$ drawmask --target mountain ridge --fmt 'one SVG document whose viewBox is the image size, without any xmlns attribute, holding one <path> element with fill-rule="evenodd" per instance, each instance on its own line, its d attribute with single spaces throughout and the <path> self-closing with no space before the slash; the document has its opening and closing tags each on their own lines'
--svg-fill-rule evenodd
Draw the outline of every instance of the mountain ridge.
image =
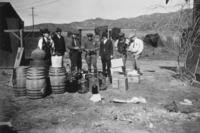
<svg viewBox="0 0 200 133">
<path fill-rule="evenodd" d="M 137 17 L 129 18 L 109 19 L 105 19 L 97 17 L 98 18 L 92 19 L 88 19 L 83 21 L 59 24 L 51 23 L 44 23 L 35 25 L 35 28 L 40 28 L 38 29 L 47 28 L 51 31 L 54 31 L 58 27 L 62 29 L 64 31 L 69 31 L 77 29 L 93 29 L 98 26 L 108 25 L 111 28 L 116 27 L 130 29 L 135 29 L 139 31 L 144 31 L 153 30 L 160 31 L 165 30 L 174 32 L 178 28 L 176 27 L 181 25 L 181 26 L 186 28 L 190 26 L 191 25 L 192 15 L 192 9 L 186 9 L 175 12 L 165 13 L 156 13 L 148 15 L 142 15 Z M 31 27 L 33 26 L 27 26 L 24 28 L 29 29 L 33 28 Z M 181 18 L 181 21 L 179 21 L 179 18 Z"/>
</svg>

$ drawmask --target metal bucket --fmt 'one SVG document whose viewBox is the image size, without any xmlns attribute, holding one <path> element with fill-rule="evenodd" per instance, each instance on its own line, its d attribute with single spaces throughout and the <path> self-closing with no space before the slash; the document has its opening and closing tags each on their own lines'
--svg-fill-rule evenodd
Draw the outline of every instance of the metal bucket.
<svg viewBox="0 0 200 133">
<path fill-rule="evenodd" d="M 99 82 L 98 78 L 93 75 L 90 77 L 89 78 L 89 90 L 92 91 L 92 87 L 95 85 L 97 85 L 98 89 L 99 87 Z"/>
<path fill-rule="evenodd" d="M 83 93 L 87 93 L 89 91 L 87 83 L 87 80 L 83 79 L 79 79 L 81 80 L 78 80 L 78 92 L 82 94 Z"/>
<path fill-rule="evenodd" d="M 76 92 L 78 89 L 78 81 L 74 75 L 70 73 L 68 73 L 67 76 L 67 81 L 66 88 L 67 92 Z"/>
<path fill-rule="evenodd" d="M 101 90 L 106 90 L 107 88 L 106 82 L 106 78 L 103 74 L 102 72 L 98 72 L 99 88 Z"/>
</svg>

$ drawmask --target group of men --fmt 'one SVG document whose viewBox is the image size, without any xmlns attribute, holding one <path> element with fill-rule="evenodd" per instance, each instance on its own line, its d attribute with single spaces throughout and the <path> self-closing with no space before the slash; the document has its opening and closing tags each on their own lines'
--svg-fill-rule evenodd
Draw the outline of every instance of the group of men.
<svg viewBox="0 0 200 133">
<path fill-rule="evenodd" d="M 82 53 L 85 53 L 85 59 L 87 63 L 88 67 L 88 72 L 91 72 L 92 68 L 93 65 L 94 73 L 97 73 L 97 58 L 99 57 L 101 58 L 102 66 L 102 70 L 104 75 L 109 78 L 110 83 L 112 83 L 111 68 L 111 60 L 113 57 L 113 51 L 114 47 L 113 42 L 112 40 L 108 38 L 107 34 L 103 34 L 101 40 L 97 41 L 94 39 L 94 35 L 91 33 L 87 34 L 87 41 L 85 41 L 81 46 L 80 39 L 77 33 L 73 32 L 75 33 L 72 33 L 71 38 L 69 42 L 67 42 L 67 47 L 69 50 L 69 57 L 71 61 L 71 71 L 82 71 Z M 47 60 L 47 61 L 50 66 L 51 62 L 51 56 L 54 55 L 63 56 L 66 52 L 65 42 L 64 38 L 61 34 L 62 30 L 58 28 L 57 29 L 53 35 L 51 37 L 49 30 L 45 28 L 42 32 L 42 36 L 39 40 L 38 45 L 38 47 L 46 52 L 45 60 Z M 126 67 L 127 54 L 129 50 L 132 53 L 133 57 L 133 66 L 140 74 L 140 71 L 136 61 L 143 49 L 143 42 L 134 35 L 129 38 L 130 39 L 125 38 L 125 34 L 123 33 L 119 33 L 119 37 L 116 48 L 118 52 L 118 54 L 123 60 L 124 65 L 123 69 L 124 73 L 126 70 L 125 65 Z"/>
<path fill-rule="evenodd" d="M 51 37 L 50 32 L 48 29 L 41 30 L 42 34 L 42 37 L 39 39 L 38 44 L 39 49 L 40 49 L 44 50 L 46 54 L 45 55 L 45 59 L 48 66 L 52 65 L 51 64 L 51 56 L 53 55 L 57 55 L 62 56 L 64 55 L 66 50 L 64 37 L 61 34 L 62 30 L 59 28 L 57 28 L 55 34 L 54 33 Z"/>
</svg>

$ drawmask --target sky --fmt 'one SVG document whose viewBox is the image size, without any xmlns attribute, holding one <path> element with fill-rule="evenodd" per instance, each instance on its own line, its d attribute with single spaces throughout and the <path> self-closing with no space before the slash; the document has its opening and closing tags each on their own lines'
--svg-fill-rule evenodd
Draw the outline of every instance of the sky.
<svg viewBox="0 0 200 133">
<path fill-rule="evenodd" d="M 172 0 L 166 5 L 164 0 L 0 0 L 0 2 L 10 2 L 20 16 L 24 21 L 26 26 L 28 25 L 32 25 L 32 16 L 31 18 L 32 11 L 31 7 L 34 7 L 34 24 L 45 23 L 66 23 L 82 21 L 87 19 L 102 18 L 107 19 L 130 18 L 136 17 L 142 15 L 156 13 L 160 13 L 171 12 L 176 11 L 181 9 L 183 5 L 186 7 L 191 7 L 192 3 L 185 5 L 183 0 Z"/>
</svg>

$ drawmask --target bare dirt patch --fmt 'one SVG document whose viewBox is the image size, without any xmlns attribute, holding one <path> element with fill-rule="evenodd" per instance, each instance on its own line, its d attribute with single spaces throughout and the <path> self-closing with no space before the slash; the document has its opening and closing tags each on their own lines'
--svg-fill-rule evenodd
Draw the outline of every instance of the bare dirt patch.
<svg viewBox="0 0 200 133">
<path fill-rule="evenodd" d="M 1 101 L 5 101 L 6 105 L 1 102 L 1 110 L 7 110 L 1 112 L 1 116 L 6 116 L 5 118 L 0 120 L 11 120 L 14 127 L 19 133 L 66 133 L 64 132 L 73 133 L 133 133 L 131 132 L 140 133 L 199 133 L 200 105 L 200 101 L 199 99 L 200 95 L 199 88 L 195 88 L 188 85 L 188 83 L 173 77 L 175 73 L 173 70 L 168 69 L 164 69 L 161 67 L 176 67 L 176 61 L 146 60 L 141 60 L 141 67 L 143 74 L 140 84 L 130 84 L 129 89 L 125 94 L 116 89 L 112 89 L 111 84 L 107 90 L 100 92 L 104 99 L 99 103 L 93 103 L 89 100 L 91 93 L 84 94 L 72 93 L 67 93 L 56 95 L 51 95 L 43 99 L 35 100 L 26 99 L 26 97 L 18 98 L 13 97 L 12 93 L 12 89 L 3 85 L 1 89 Z M 139 96 L 143 97 L 147 100 L 147 104 L 135 104 L 131 103 L 125 104 L 113 103 L 111 99 L 116 98 L 129 99 L 134 96 Z M 169 112 L 164 106 L 174 101 L 177 104 L 178 112 Z M 191 106 L 182 105 L 178 103 L 186 98 L 191 100 L 194 105 Z M 127 66 L 131 66 L 129 61 Z M 4 112 L 8 112 L 8 115 Z"/>
</svg>

